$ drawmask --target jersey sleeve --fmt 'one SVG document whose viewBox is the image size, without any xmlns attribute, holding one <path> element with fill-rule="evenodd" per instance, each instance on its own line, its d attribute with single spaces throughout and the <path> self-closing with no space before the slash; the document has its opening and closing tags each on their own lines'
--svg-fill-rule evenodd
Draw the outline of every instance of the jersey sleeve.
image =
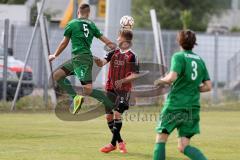
<svg viewBox="0 0 240 160">
<path fill-rule="evenodd" d="M 206 65 L 204 64 L 205 73 L 203 78 L 203 82 L 206 81 L 210 80 L 210 78 Z"/>
<path fill-rule="evenodd" d="M 133 73 L 137 73 L 138 74 L 140 69 L 139 64 L 139 62 L 137 56 L 136 57 L 133 53 L 132 59 L 131 57 L 130 62 L 132 65 L 132 71 Z"/>
<path fill-rule="evenodd" d="M 114 55 L 115 51 L 110 51 L 112 52 L 107 53 L 104 59 L 108 62 L 110 62 L 113 55 Z"/>
<path fill-rule="evenodd" d="M 99 38 L 103 35 L 96 25 L 93 23 L 93 33 L 94 37 Z"/>
<path fill-rule="evenodd" d="M 71 38 L 72 32 L 71 26 L 69 22 L 65 28 L 64 32 L 64 36 L 70 38 Z"/>
<path fill-rule="evenodd" d="M 174 54 L 171 60 L 171 66 L 170 71 L 176 72 L 177 74 L 181 74 L 183 69 L 183 59 L 180 55 L 176 54 Z"/>
</svg>

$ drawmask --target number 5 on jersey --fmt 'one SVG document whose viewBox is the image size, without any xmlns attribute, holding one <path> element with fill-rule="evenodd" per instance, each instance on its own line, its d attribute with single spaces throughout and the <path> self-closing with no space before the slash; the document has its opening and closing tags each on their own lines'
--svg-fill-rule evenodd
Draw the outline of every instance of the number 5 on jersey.
<svg viewBox="0 0 240 160">
<path fill-rule="evenodd" d="M 192 64 L 192 70 L 193 68 L 192 72 L 193 71 L 191 75 L 192 80 L 196 80 L 197 76 L 198 76 L 197 67 L 198 67 L 196 61 L 192 61 L 191 66 Z"/>
<path fill-rule="evenodd" d="M 84 34 L 86 38 L 88 38 L 89 32 L 88 25 L 87 24 L 83 24 Z"/>
</svg>

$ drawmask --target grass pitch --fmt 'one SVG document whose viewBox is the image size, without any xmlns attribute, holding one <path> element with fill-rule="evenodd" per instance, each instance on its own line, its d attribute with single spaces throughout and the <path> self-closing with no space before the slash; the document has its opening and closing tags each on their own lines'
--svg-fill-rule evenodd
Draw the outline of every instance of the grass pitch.
<svg viewBox="0 0 240 160">
<path fill-rule="evenodd" d="M 155 137 L 155 132 L 154 130 L 156 123 L 154 119 L 147 119 L 139 116 L 137 112 L 130 112 L 126 118 L 123 125 L 122 136 L 127 141 L 128 154 L 123 155 L 117 151 L 107 154 L 100 153 L 99 148 L 110 141 L 111 135 L 109 130 L 107 127 L 104 117 L 84 122 L 65 122 L 57 119 L 54 113 L 36 113 L 32 114 L 26 113 L 17 113 L 13 114 L 5 113 L 0 114 L 0 159 L 3 160 L 74 160 L 151 160 Z M 240 111 L 204 111 L 201 115 L 201 135 L 196 136 L 193 138 L 192 145 L 199 147 L 210 160 L 240 160 L 239 150 L 240 152 Z M 176 131 L 169 139 L 167 147 L 167 160 L 186 160 L 187 158 L 177 152 L 177 142 Z"/>
</svg>

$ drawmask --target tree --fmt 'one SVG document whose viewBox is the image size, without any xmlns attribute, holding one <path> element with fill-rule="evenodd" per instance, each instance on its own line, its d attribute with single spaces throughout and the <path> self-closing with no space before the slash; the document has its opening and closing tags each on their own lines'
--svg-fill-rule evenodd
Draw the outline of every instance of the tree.
<svg viewBox="0 0 240 160">
<path fill-rule="evenodd" d="M 191 11 L 187 10 L 185 10 L 181 12 L 181 16 L 180 17 L 184 31 L 185 30 L 187 29 L 191 27 L 190 26 L 192 19 L 192 15 Z"/>
<path fill-rule="evenodd" d="M 34 4 L 31 8 L 30 13 L 30 25 L 33 26 L 34 26 L 38 15 L 37 4 L 39 1 L 40 3 L 40 0 L 36 0 Z M 55 16 L 53 15 L 59 13 L 57 12 L 52 12 L 45 10 L 44 11 L 43 15 L 45 16 L 47 20 L 50 20 L 51 18 L 51 16 Z"/>
<path fill-rule="evenodd" d="M 224 7 L 228 4 L 229 0 L 203 0 L 199 1 L 193 0 L 132 0 L 132 9 L 133 15 L 135 19 L 136 27 L 146 27 L 151 28 L 151 23 L 149 14 L 149 10 L 153 8 L 156 9 L 157 14 L 158 18 L 161 23 L 162 28 L 167 29 L 173 29 L 171 30 L 181 29 L 182 27 L 181 13 L 185 10 L 191 13 L 191 21 L 187 22 L 189 28 L 198 31 L 205 31 L 212 14 L 218 14 L 222 12 Z"/>
<path fill-rule="evenodd" d="M 0 0 L 0 4 L 23 4 L 28 0 Z"/>
</svg>

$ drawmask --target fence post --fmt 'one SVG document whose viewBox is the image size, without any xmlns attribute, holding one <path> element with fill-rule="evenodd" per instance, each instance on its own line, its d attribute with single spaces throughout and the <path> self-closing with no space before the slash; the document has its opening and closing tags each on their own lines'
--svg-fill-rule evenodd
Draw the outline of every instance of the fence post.
<svg viewBox="0 0 240 160">
<path fill-rule="evenodd" d="M 240 65 L 238 56 L 240 55 L 238 54 L 236 54 L 236 59 L 235 57 L 236 62 L 236 66 L 235 64 L 236 70 L 236 81 L 239 81 L 239 65 Z"/>
<path fill-rule="evenodd" d="M 79 4 L 78 5 L 78 0 L 74 0 L 74 5 L 73 14 L 73 18 L 76 19 L 77 19 L 78 6 Z M 76 80 L 74 76 L 71 76 L 70 79 L 71 83 L 75 88 L 76 84 Z M 72 55 L 71 53 L 71 58 L 73 58 Z"/>
<path fill-rule="evenodd" d="M 48 105 L 48 84 L 49 86 L 48 81 L 48 75 L 46 67 L 44 67 L 43 70 L 43 77 L 44 85 L 43 89 L 44 87 L 43 94 L 43 98 L 45 107 L 49 106 Z"/>
<path fill-rule="evenodd" d="M 165 32 L 167 35 L 167 48 L 165 53 L 166 53 L 165 57 L 167 62 L 166 63 L 168 67 L 169 65 L 169 63 L 171 55 L 171 45 L 172 41 L 171 40 L 171 36 L 170 32 Z"/>
<path fill-rule="evenodd" d="M 13 102 L 12 101 L 11 111 L 14 111 L 15 109 L 16 102 L 19 95 L 19 93 L 22 81 L 23 81 L 23 76 L 25 68 L 26 68 L 27 64 L 30 54 L 32 47 L 33 42 L 34 40 L 38 25 L 40 17 L 43 13 L 43 11 L 45 3 L 46 0 L 42 0 L 41 4 L 41 8 L 38 14 L 34 27 L 31 37 L 27 50 L 27 52 L 25 57 L 23 71 L 21 73 L 17 87 Z"/>
<path fill-rule="evenodd" d="M 231 79 L 230 77 L 231 75 L 230 71 L 231 73 L 230 68 L 230 63 L 231 59 L 227 61 L 227 77 L 226 88 L 229 89 L 230 88 L 230 84 L 231 82 L 230 83 Z"/>
<path fill-rule="evenodd" d="M 156 15 L 156 11 L 153 9 L 151 9 L 150 12 L 151 20 L 153 31 L 155 45 L 157 58 L 158 61 L 157 62 L 158 64 L 162 64 L 161 57 L 161 47 L 159 41 L 160 43 L 160 40 L 158 28 L 158 24 Z"/>
<path fill-rule="evenodd" d="M 4 58 L 3 73 L 3 96 L 2 98 L 5 102 L 7 99 L 7 86 L 8 70 L 8 45 L 9 29 L 9 19 L 5 19 L 4 22 L 4 44 L 3 42 L 4 48 Z"/>
<path fill-rule="evenodd" d="M 235 78 L 234 76 L 234 81 L 237 81 L 238 80 L 237 73 L 237 65 L 238 67 L 237 59 L 237 55 L 235 55 L 234 58 L 234 72 Z"/>
<path fill-rule="evenodd" d="M 10 41 L 9 39 L 10 45 L 9 43 L 9 48 L 13 49 L 14 48 L 13 44 L 14 46 L 14 40 L 15 28 L 13 24 L 10 26 L 10 32 L 9 30 L 10 37 Z"/>
<path fill-rule="evenodd" d="M 219 33 L 217 31 L 214 36 L 214 42 L 215 40 L 214 47 L 214 63 L 213 78 L 213 91 L 212 95 L 213 93 L 212 97 L 213 95 L 213 103 L 216 104 L 218 103 L 218 50 L 219 40 L 218 42 L 219 37 Z"/>
<path fill-rule="evenodd" d="M 47 71 L 47 67 L 44 67 L 43 71 L 44 79 L 43 78 L 44 84 L 44 93 L 43 91 L 44 103 L 45 107 L 49 106 L 48 105 L 48 97 L 49 81 L 49 75 Z M 43 22 L 45 30 L 46 39 L 48 39 L 45 41 L 49 40 L 49 25 L 47 24 L 48 22 L 46 18 L 47 17 L 42 17 L 41 21 L 40 19 L 40 24 L 41 26 L 41 22 L 43 19 Z M 49 51 L 48 55 L 50 54 L 50 50 L 49 45 L 47 45 L 48 51 Z M 51 65 L 50 63 L 50 67 L 51 69 Z M 43 43 L 42 43 L 43 45 L 45 44 Z M 48 44 L 50 43 L 46 43 Z"/>
<path fill-rule="evenodd" d="M 51 100 L 55 108 L 57 103 L 56 95 L 54 89 L 54 85 L 52 85 L 50 91 L 49 89 L 49 94 L 48 93 L 48 78 L 51 78 L 52 76 L 52 68 L 50 63 L 49 62 L 48 57 L 50 53 L 49 41 L 48 36 L 48 26 L 46 25 L 46 21 L 43 16 L 42 14 L 40 17 L 40 30 L 42 42 L 43 51 L 45 66 L 44 71 L 43 69 L 44 75 L 43 77 L 44 83 L 44 102 L 47 107 L 48 101 L 48 95 L 49 95 L 51 96 Z M 41 7 L 40 4 L 40 3 L 38 3 L 37 5 L 39 12 Z"/>
<path fill-rule="evenodd" d="M 42 40 L 40 35 L 41 35 L 40 31 L 38 29 L 36 36 L 37 34 L 36 38 L 39 45 L 38 44 L 38 49 L 39 53 L 38 51 L 39 54 L 37 55 L 38 63 L 37 61 L 38 65 L 38 71 L 37 71 L 38 73 L 36 74 L 38 78 L 37 79 L 37 83 L 36 87 L 38 88 L 42 88 L 43 84 L 44 86 L 43 79 L 43 66 L 45 66 L 44 60 L 43 62 L 42 59 L 44 58 L 43 54 L 40 54 L 44 52 L 43 47 L 43 45 Z"/>
</svg>

